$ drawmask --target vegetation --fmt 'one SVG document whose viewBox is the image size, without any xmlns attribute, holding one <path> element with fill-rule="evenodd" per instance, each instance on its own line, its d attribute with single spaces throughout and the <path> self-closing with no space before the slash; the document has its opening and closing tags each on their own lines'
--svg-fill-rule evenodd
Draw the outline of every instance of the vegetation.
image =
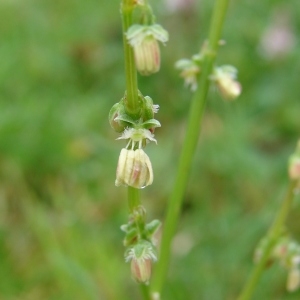
<svg viewBox="0 0 300 300">
<path fill-rule="evenodd" d="M 139 292 L 129 275 L 129 265 L 124 263 L 123 232 L 118 228 L 127 221 L 126 189 L 114 187 L 115 173 L 120 146 L 114 139 L 119 136 L 111 130 L 107 118 L 111 106 L 120 100 L 125 84 L 121 26 L 118 1 L 102 1 L 7 0 L 0 3 L 0 96 L 0 300 L 140 299 Z M 285 3 L 274 1 L 255 2 L 243 0 L 239 2 L 231 1 L 223 33 L 227 45 L 220 47 L 218 63 L 234 64 L 239 69 L 239 79 L 243 87 L 243 94 L 234 102 L 225 102 L 215 90 L 210 91 L 199 144 L 194 160 L 178 230 L 173 243 L 172 259 L 162 299 L 236 299 L 252 267 L 254 249 L 270 225 L 288 186 L 287 161 L 299 138 L 300 122 L 300 105 L 298 89 L 300 62 L 298 50 L 300 27 L 296 0 Z M 180 10 L 170 10 L 164 1 L 152 0 L 157 16 L 170 35 L 169 44 L 161 49 L 162 61 L 161 71 L 150 78 L 138 77 L 139 85 L 145 96 L 149 94 L 161 108 L 158 115 L 163 128 L 155 130 L 159 145 L 151 144 L 146 148 L 154 170 L 154 183 L 143 192 L 143 201 L 150 219 L 157 218 L 163 220 L 166 202 L 171 191 L 186 124 L 186 118 L 192 93 L 183 87 L 182 81 L 174 67 L 175 62 L 196 52 L 206 38 L 213 5 L 213 1 L 197 1 L 193 6 Z M 286 289 L 286 271 L 276 263 L 265 272 L 255 294 L 255 299 L 299 299 L 300 292 L 288 293 Z M 299 195 L 286 223 L 295 240 L 300 240 Z"/>
</svg>

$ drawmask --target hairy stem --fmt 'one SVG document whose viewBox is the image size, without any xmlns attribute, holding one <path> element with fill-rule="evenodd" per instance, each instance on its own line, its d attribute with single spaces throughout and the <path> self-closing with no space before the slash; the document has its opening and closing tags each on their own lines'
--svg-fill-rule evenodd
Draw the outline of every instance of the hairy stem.
<svg viewBox="0 0 300 300">
<path fill-rule="evenodd" d="M 160 294 L 166 277 L 170 258 L 170 247 L 177 225 L 184 194 L 188 180 L 188 176 L 199 135 L 201 128 L 201 123 L 203 116 L 210 82 L 209 78 L 217 52 L 220 38 L 229 0 L 217 0 L 214 9 L 212 18 L 208 43 L 206 47 L 206 54 L 203 63 L 201 74 L 197 91 L 193 97 L 187 126 L 187 131 L 180 159 L 176 178 L 175 179 L 174 187 L 168 205 L 161 246 L 160 258 L 156 267 L 155 276 L 153 280 L 152 291 Z"/>
<path fill-rule="evenodd" d="M 297 181 L 291 181 L 286 194 L 285 198 L 279 211 L 274 221 L 267 234 L 267 244 L 258 263 L 255 266 L 239 297 L 238 296 L 238 300 L 246 300 L 251 299 L 257 285 L 272 251 L 272 250 L 281 234 L 281 231 L 283 227 L 291 207 L 293 200 L 294 196 L 294 192 L 296 185 Z"/>
</svg>

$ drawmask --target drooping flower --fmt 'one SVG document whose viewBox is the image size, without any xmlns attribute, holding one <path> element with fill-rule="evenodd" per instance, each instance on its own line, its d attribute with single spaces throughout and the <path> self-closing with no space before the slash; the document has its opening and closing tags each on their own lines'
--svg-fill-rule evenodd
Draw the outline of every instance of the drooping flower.
<svg viewBox="0 0 300 300">
<path fill-rule="evenodd" d="M 289 270 L 286 286 L 287 290 L 290 292 L 296 291 L 300 286 L 300 272 L 299 267 L 294 267 L 296 268 L 291 268 L 290 272 Z"/>
<path fill-rule="evenodd" d="M 153 180 L 153 174 L 152 165 L 150 160 L 148 156 L 142 149 L 130 150 L 123 148 L 120 154 L 116 173 L 116 177 L 115 186 L 130 186 L 135 188 L 140 189 L 152 184 Z"/>
<path fill-rule="evenodd" d="M 241 85 L 237 80 L 236 82 L 237 73 L 237 69 L 232 66 L 226 65 L 223 66 L 215 68 L 214 72 L 211 78 L 216 84 L 220 92 L 224 99 L 231 100 L 233 100 L 238 97 L 241 93 L 242 89 Z"/>
<path fill-rule="evenodd" d="M 133 48 L 136 66 L 141 75 L 150 75 L 159 71 L 160 67 L 160 51 L 159 47 L 158 42 L 166 43 L 168 40 L 168 32 L 161 27 L 161 26 L 157 24 L 149 25 L 143 25 L 135 24 L 130 27 L 127 32 L 126 35 L 128 42 Z"/>
<path fill-rule="evenodd" d="M 152 263 L 156 261 L 157 257 L 153 245 L 149 242 L 144 240 L 140 240 L 136 245 L 128 249 L 125 254 L 125 258 L 126 262 L 131 262 L 131 273 L 134 279 L 139 282 L 144 283 L 148 283 L 150 279 L 152 271 Z"/>
</svg>

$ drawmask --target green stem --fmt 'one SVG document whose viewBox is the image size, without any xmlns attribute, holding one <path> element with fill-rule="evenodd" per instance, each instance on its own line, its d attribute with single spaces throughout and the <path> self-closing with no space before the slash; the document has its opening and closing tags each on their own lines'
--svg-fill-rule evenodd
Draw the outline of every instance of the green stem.
<svg viewBox="0 0 300 300">
<path fill-rule="evenodd" d="M 291 181 L 289 186 L 284 200 L 276 218 L 275 219 L 267 234 L 267 244 L 264 248 L 264 253 L 263 251 L 262 256 L 259 261 L 255 266 L 238 299 L 239 300 L 246 300 L 251 299 L 253 293 L 266 266 L 266 264 L 269 258 L 273 248 L 281 234 L 283 227 L 291 207 L 293 200 L 295 187 L 297 182 L 295 181 Z"/>
<path fill-rule="evenodd" d="M 134 120 L 139 118 L 140 108 L 140 104 L 138 98 L 138 89 L 137 74 L 135 65 L 133 49 L 128 43 L 126 37 L 126 33 L 128 29 L 132 24 L 132 13 L 135 5 L 133 0 L 122 0 L 121 7 L 122 22 L 123 32 L 123 39 L 124 53 L 125 65 L 126 87 L 126 92 L 125 107 L 127 114 L 131 116 Z M 133 213 L 135 208 L 141 204 L 140 195 L 140 190 L 132 187 L 128 187 L 128 204 L 130 213 Z M 149 290 L 147 286 L 141 283 L 141 290 L 144 300 L 151 300 Z"/>
<path fill-rule="evenodd" d="M 155 275 L 153 279 L 152 291 L 160 294 L 166 277 L 170 258 L 170 245 L 175 232 L 178 221 L 181 206 L 185 190 L 188 180 L 188 176 L 201 128 L 201 123 L 203 116 L 210 82 L 209 78 L 217 52 L 222 29 L 229 0 L 217 0 L 214 8 L 209 37 L 209 42 L 206 49 L 206 54 L 203 63 L 197 91 L 192 100 L 187 128 L 187 132 L 183 146 L 176 178 L 175 179 L 174 188 L 171 195 L 168 206 L 162 239 L 160 257 L 155 271 Z"/>
<path fill-rule="evenodd" d="M 124 51 L 125 67 L 126 83 L 126 87 L 127 95 L 125 103 L 126 112 L 136 120 L 139 116 L 139 110 L 138 91 L 137 74 L 135 65 L 133 49 L 128 43 L 126 37 L 126 33 L 128 29 L 132 24 L 132 14 L 134 7 L 134 0 L 123 0 L 121 7 L 122 20 L 123 32 L 123 43 Z"/>
<path fill-rule="evenodd" d="M 149 291 L 149 286 L 148 286 L 144 284 L 140 284 L 141 291 L 144 298 L 144 300 L 151 300 L 151 299 Z"/>
<path fill-rule="evenodd" d="M 132 187 L 128 187 L 128 201 L 129 209 L 130 213 L 133 213 L 134 209 L 141 204 L 140 197 L 140 190 Z"/>
</svg>

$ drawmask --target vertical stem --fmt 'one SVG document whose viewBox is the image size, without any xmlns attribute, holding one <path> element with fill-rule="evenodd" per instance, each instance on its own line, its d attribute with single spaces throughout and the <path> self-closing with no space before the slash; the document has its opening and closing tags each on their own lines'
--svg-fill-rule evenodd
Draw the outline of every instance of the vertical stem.
<svg viewBox="0 0 300 300">
<path fill-rule="evenodd" d="M 126 33 L 128 29 L 132 24 L 132 14 L 134 7 L 134 0 L 122 0 L 121 6 L 121 10 L 123 31 L 123 41 L 125 61 L 126 88 L 127 94 L 127 98 L 125 102 L 126 109 L 128 114 L 136 118 L 139 110 L 138 93 L 137 73 L 135 66 L 133 51 L 131 47 L 128 43 L 126 37 Z M 140 194 L 139 190 L 128 186 L 128 203 L 131 214 L 136 206 L 140 205 Z"/>
<path fill-rule="evenodd" d="M 128 187 L 128 204 L 130 212 L 131 213 L 133 212 L 135 207 L 139 206 L 141 204 L 140 197 L 140 190 L 132 187 Z"/>
<path fill-rule="evenodd" d="M 187 132 L 183 146 L 176 178 L 175 179 L 174 187 L 168 205 L 162 240 L 160 256 L 155 272 L 155 276 L 153 280 L 152 291 L 160 294 L 167 274 L 167 271 L 170 258 L 170 245 L 175 232 L 178 221 L 181 206 L 188 179 L 188 176 L 201 128 L 201 123 L 203 116 L 210 82 L 209 78 L 217 52 L 222 29 L 229 0 L 217 0 L 214 9 L 211 24 L 209 38 L 209 42 L 207 46 L 202 68 L 201 75 L 198 88 L 192 100 L 187 128 Z"/>
<path fill-rule="evenodd" d="M 137 74 L 135 65 L 133 49 L 128 43 L 126 37 L 126 33 L 128 29 L 132 24 L 132 14 L 135 4 L 135 0 L 122 0 L 121 7 L 122 22 L 123 32 L 123 41 L 124 53 L 125 65 L 126 87 L 126 98 L 124 102 L 125 104 L 126 113 L 132 117 L 135 120 L 139 118 L 140 108 L 140 104 L 138 98 L 138 89 Z M 140 195 L 140 190 L 132 187 L 128 187 L 128 204 L 130 213 L 133 213 L 134 209 L 141 204 Z M 146 300 L 150 300 L 150 296 L 148 287 L 144 284 L 140 284 L 141 291 L 144 299 Z"/>
<path fill-rule="evenodd" d="M 126 33 L 128 29 L 132 24 L 132 14 L 134 7 L 134 1 L 130 0 L 123 0 L 121 5 L 121 9 L 123 32 L 123 41 L 125 64 L 126 86 L 127 94 L 127 98 L 125 102 L 126 112 L 135 119 L 138 118 L 139 108 L 138 95 L 138 91 L 137 74 L 135 66 L 134 55 L 132 47 L 128 43 L 126 37 Z"/>
<path fill-rule="evenodd" d="M 277 241 L 280 236 L 282 228 L 285 222 L 292 204 L 295 189 L 297 181 L 291 181 L 286 195 L 278 214 L 273 223 L 267 235 L 267 244 L 264 249 L 262 256 L 259 261 L 254 268 L 247 282 L 238 299 L 239 300 L 246 300 L 251 299 L 253 293 L 264 270 L 273 248 Z"/>
<path fill-rule="evenodd" d="M 144 298 L 144 300 L 151 300 L 151 299 L 149 291 L 149 287 L 148 286 L 144 284 L 140 284 L 141 292 Z"/>
</svg>

